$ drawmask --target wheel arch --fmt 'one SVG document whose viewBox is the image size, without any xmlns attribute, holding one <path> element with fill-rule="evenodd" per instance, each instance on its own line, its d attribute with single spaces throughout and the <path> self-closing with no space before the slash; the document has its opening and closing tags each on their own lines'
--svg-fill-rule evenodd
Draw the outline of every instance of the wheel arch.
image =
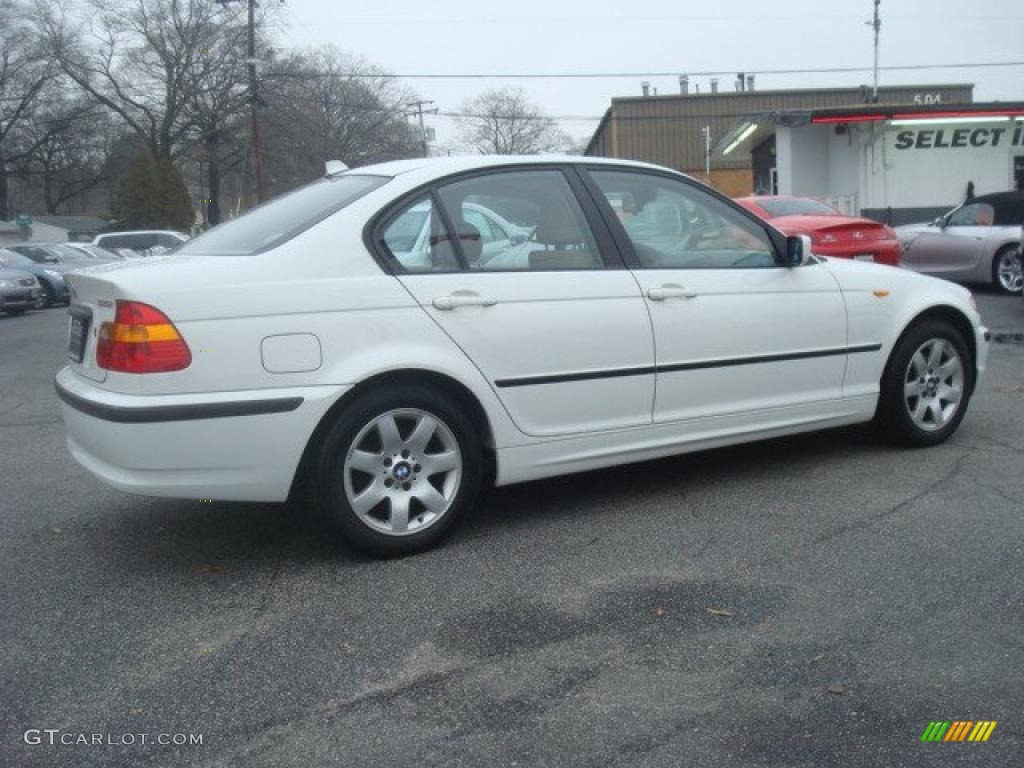
<svg viewBox="0 0 1024 768">
<path fill-rule="evenodd" d="M 977 341 L 972 323 L 963 311 L 954 306 L 946 304 L 940 304 L 928 307 L 920 311 L 904 324 L 902 329 L 890 348 L 890 355 L 883 370 L 883 379 L 889 369 L 893 354 L 904 336 L 914 327 L 921 322 L 930 319 L 944 320 L 954 326 L 961 334 L 968 349 L 971 358 L 970 363 L 972 371 L 970 396 L 977 381 Z"/>
<path fill-rule="evenodd" d="M 1017 239 L 1007 239 L 991 249 L 988 261 L 989 275 L 996 287 L 1002 290 L 998 284 L 998 280 L 997 269 L 999 260 L 1004 253 L 1008 253 L 1019 252 L 1021 248 L 1021 242 Z"/>
<path fill-rule="evenodd" d="M 497 455 L 493 426 L 481 401 L 468 386 L 449 375 L 424 368 L 402 368 L 378 373 L 361 381 L 339 397 L 321 418 L 307 442 L 292 481 L 289 498 L 293 498 L 309 477 L 313 460 L 328 429 L 342 411 L 366 392 L 380 387 L 415 384 L 441 389 L 463 406 L 473 422 L 481 430 L 481 442 L 484 447 L 485 483 L 492 483 L 496 475 Z"/>
</svg>

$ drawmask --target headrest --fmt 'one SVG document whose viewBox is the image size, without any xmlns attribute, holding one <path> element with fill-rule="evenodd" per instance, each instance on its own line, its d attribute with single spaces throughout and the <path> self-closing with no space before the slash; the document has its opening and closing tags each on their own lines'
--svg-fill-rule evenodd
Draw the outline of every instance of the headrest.
<svg viewBox="0 0 1024 768">
<path fill-rule="evenodd" d="M 534 233 L 534 237 L 537 242 L 556 245 L 569 244 L 580 244 L 584 242 L 584 237 L 579 227 L 566 205 L 562 204 L 544 208 Z"/>
<path fill-rule="evenodd" d="M 480 230 L 474 225 L 463 219 L 455 222 L 455 226 L 457 231 L 457 238 L 461 246 L 464 255 L 469 265 L 475 265 L 479 263 L 482 253 L 483 245 Z"/>
</svg>

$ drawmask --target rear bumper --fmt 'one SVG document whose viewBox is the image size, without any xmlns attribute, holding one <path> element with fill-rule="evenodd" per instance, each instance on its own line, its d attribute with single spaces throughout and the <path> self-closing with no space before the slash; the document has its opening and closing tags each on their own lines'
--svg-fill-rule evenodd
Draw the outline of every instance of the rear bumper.
<svg viewBox="0 0 1024 768">
<path fill-rule="evenodd" d="M 897 241 L 884 240 L 882 241 L 868 241 L 836 244 L 820 243 L 815 243 L 813 249 L 814 254 L 828 257 L 852 259 L 858 256 L 871 255 L 874 262 L 894 266 L 899 266 L 903 250 L 902 245 Z"/>
<path fill-rule="evenodd" d="M 67 447 L 77 462 L 107 484 L 126 491 L 150 496 L 277 502 L 286 500 L 306 443 L 326 412 L 348 387 L 310 387 L 165 396 L 124 395 L 103 390 L 66 367 L 57 374 L 55 384 L 67 433 Z"/>
</svg>

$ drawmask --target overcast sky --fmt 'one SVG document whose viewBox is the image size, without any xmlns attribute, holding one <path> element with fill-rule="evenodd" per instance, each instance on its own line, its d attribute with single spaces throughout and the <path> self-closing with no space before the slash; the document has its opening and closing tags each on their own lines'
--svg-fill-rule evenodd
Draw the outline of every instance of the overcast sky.
<svg viewBox="0 0 1024 768">
<path fill-rule="evenodd" d="M 773 69 L 872 66 L 871 0 L 731 0 L 725 3 L 690 0 L 505 0 L 500 3 L 465 0 L 379 0 L 357 3 L 346 0 L 285 0 L 278 37 L 282 47 L 304 47 L 329 43 L 396 74 L 555 73 L 750 71 Z M 882 0 L 881 65 L 969 63 L 1024 60 L 1024 5 L 1012 0 Z M 443 111 L 456 111 L 463 100 L 491 87 L 519 85 L 574 138 L 589 138 L 612 96 L 639 95 L 641 79 L 648 79 L 662 94 L 678 91 L 677 75 L 661 77 L 578 79 L 411 79 L 402 82 Z M 1024 66 L 1001 68 L 941 69 L 930 71 L 882 71 L 881 84 L 973 82 L 976 100 L 1024 100 Z M 823 86 L 854 86 L 871 81 L 871 71 L 837 74 L 757 75 L 758 89 Z M 430 117 L 442 141 L 452 136 L 451 118 Z M 733 75 L 721 77 L 721 87 L 732 88 Z M 690 79 L 706 90 L 708 76 Z"/>
</svg>

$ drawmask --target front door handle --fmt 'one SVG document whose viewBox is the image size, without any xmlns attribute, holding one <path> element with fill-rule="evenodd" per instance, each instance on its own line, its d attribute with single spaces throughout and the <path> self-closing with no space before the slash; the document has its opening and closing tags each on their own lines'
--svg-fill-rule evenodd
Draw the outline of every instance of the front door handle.
<svg viewBox="0 0 1024 768">
<path fill-rule="evenodd" d="M 678 284 L 665 284 L 656 288 L 652 288 L 647 291 L 647 297 L 654 301 L 663 301 L 675 298 L 682 298 L 689 299 L 697 297 L 697 293 Z"/>
<path fill-rule="evenodd" d="M 486 307 L 494 306 L 498 301 L 494 298 L 489 296 L 481 295 L 471 291 L 454 291 L 451 295 L 436 297 L 431 301 L 435 309 L 448 311 L 461 307 L 475 306 Z"/>
</svg>

